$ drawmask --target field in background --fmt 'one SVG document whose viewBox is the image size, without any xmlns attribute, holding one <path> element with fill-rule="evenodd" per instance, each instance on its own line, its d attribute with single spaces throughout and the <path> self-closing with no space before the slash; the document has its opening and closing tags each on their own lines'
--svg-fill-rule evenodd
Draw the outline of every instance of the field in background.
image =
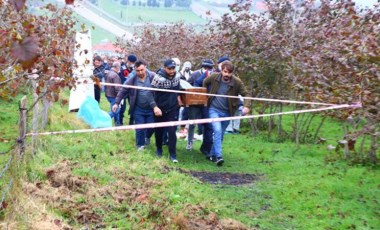
<svg viewBox="0 0 380 230">
<path fill-rule="evenodd" d="M 207 20 L 202 19 L 189 9 L 177 8 L 167 8 L 161 7 L 157 8 L 153 7 L 126 6 L 124 6 L 111 0 L 103 0 L 99 2 L 99 7 L 122 22 L 135 24 L 134 23 L 152 22 L 150 23 L 167 23 L 183 21 L 190 24 L 204 24 Z"/>
</svg>

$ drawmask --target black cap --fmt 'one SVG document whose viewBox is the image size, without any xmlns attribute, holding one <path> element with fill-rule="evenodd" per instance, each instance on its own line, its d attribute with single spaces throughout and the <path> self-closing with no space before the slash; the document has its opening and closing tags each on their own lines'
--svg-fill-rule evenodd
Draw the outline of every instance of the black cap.
<svg viewBox="0 0 380 230">
<path fill-rule="evenodd" d="M 132 54 L 128 56 L 127 59 L 129 61 L 133 63 L 137 61 L 137 59 L 136 55 Z"/>
<path fill-rule="evenodd" d="M 164 63 L 164 67 L 171 68 L 176 67 L 176 64 L 174 60 L 170 59 L 166 60 Z"/>
</svg>

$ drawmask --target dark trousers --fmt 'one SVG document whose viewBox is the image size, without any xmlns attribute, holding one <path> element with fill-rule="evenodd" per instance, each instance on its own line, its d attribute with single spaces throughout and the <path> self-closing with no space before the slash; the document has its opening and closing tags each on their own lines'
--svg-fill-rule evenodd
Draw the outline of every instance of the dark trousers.
<svg viewBox="0 0 380 230">
<path fill-rule="evenodd" d="M 168 134 L 168 146 L 169 152 L 171 157 L 176 157 L 176 145 L 177 141 L 176 130 L 176 126 L 171 126 L 167 127 L 155 128 L 155 132 L 156 148 L 158 153 L 162 153 L 163 139 L 163 135 L 165 130 L 167 130 Z M 155 116 L 155 122 L 163 122 L 174 121 L 178 121 L 179 110 L 176 108 L 170 111 L 166 112 L 163 111 L 163 113 L 161 117 L 159 117 Z"/>
<path fill-rule="evenodd" d="M 97 102 L 100 103 L 101 92 L 101 88 L 97 85 L 94 85 L 94 97 Z"/>
<path fill-rule="evenodd" d="M 124 99 L 124 101 L 122 105 L 120 107 L 120 119 L 121 125 L 125 124 L 123 122 L 124 116 L 126 109 L 126 103 L 127 99 Z"/>
<path fill-rule="evenodd" d="M 204 123 L 203 125 L 202 123 L 203 131 L 203 140 L 201 146 L 200 151 L 207 156 L 211 155 L 210 154 L 211 148 L 213 144 L 213 128 L 211 123 Z M 202 119 L 209 118 L 209 116 L 208 107 L 202 106 L 190 106 L 188 111 L 189 117 L 190 120 L 197 119 Z M 193 139 L 194 131 L 194 125 L 190 125 L 189 130 L 189 138 Z"/>
</svg>

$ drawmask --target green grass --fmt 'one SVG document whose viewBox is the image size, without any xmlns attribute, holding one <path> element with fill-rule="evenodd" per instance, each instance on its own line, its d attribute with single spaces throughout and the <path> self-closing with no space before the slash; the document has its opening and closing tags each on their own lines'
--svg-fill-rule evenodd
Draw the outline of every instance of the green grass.
<svg viewBox="0 0 380 230">
<path fill-rule="evenodd" d="M 226 135 L 223 145 L 225 163 L 224 167 L 217 167 L 212 163 L 205 160 L 203 155 L 198 152 L 201 143 L 196 142 L 193 151 L 185 151 L 186 142 L 178 139 L 177 147 L 179 164 L 174 166 L 167 158 L 167 149 L 164 149 L 164 158 L 156 159 L 152 145 L 143 153 L 136 153 L 134 145 L 134 131 L 115 131 L 111 132 L 43 136 L 39 138 L 37 154 L 28 163 L 26 180 L 34 184 L 47 182 L 46 170 L 59 167 L 64 162 L 69 162 L 73 175 L 87 182 L 84 188 L 104 195 L 99 196 L 71 191 L 71 198 L 65 201 L 72 201 L 71 212 L 67 213 L 64 202 L 59 206 L 45 201 L 45 205 L 49 206 L 56 217 L 77 228 L 85 227 L 75 219 L 76 206 L 95 204 L 90 211 L 103 217 L 104 228 L 136 229 L 155 229 L 160 224 L 171 229 L 176 229 L 175 216 L 184 213 L 196 219 L 202 215 L 206 220 L 210 213 L 215 213 L 219 219 L 231 218 L 240 221 L 250 228 L 269 229 L 376 229 L 380 224 L 379 216 L 380 189 L 379 184 L 380 178 L 379 169 L 375 167 L 351 166 L 339 160 L 325 163 L 327 152 L 326 145 L 303 144 L 297 152 L 292 142 L 275 143 L 262 133 L 255 138 L 245 133 L 238 135 Z M 178 169 L 212 172 L 246 173 L 260 175 L 260 180 L 248 185 L 239 186 L 206 184 L 181 172 Z M 51 116 L 48 130 L 67 130 L 88 128 L 84 123 L 76 119 L 76 113 L 67 113 L 67 107 L 56 104 L 51 110 Z M 329 118 L 322 130 L 322 136 L 327 136 L 332 139 L 341 135 L 340 124 Z M 13 115 L 13 110 L 5 109 L 15 107 L 16 100 L 11 103 L 1 103 L 0 108 Z M 117 190 L 124 202 L 116 203 L 111 194 Z M 108 111 L 108 103 L 102 94 L 101 109 Z M 293 117 L 284 115 L 284 123 L 288 129 Z M 3 118 L 7 121 L 13 121 L 17 114 Z M 247 122 L 243 122 L 244 130 L 247 130 Z M 8 130 L 10 137 L 15 130 Z M 125 190 L 134 192 L 124 194 Z M 138 202 L 139 197 L 145 202 Z M 148 197 L 145 201 L 144 194 Z"/>
<path fill-rule="evenodd" d="M 191 23 L 202 24 L 207 21 L 198 16 L 189 9 L 179 8 L 150 7 L 128 6 L 124 6 L 118 3 L 111 0 L 100 0 L 98 6 L 111 15 L 115 17 L 121 21 L 127 23 L 140 23 L 144 22 L 159 23 L 169 23 L 183 21 L 187 23 Z"/>
</svg>

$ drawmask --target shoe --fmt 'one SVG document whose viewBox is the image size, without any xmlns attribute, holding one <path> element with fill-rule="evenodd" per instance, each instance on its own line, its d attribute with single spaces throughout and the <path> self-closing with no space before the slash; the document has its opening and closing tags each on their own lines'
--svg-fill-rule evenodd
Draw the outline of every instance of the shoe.
<svg viewBox="0 0 380 230">
<path fill-rule="evenodd" d="M 223 158 L 221 157 L 217 157 L 215 162 L 218 166 L 222 166 L 224 162 Z"/>
<path fill-rule="evenodd" d="M 212 162 L 216 162 L 216 157 L 212 156 L 206 156 L 206 159 Z"/>
<path fill-rule="evenodd" d="M 162 150 L 157 150 L 156 152 L 156 156 L 160 158 L 161 156 L 162 158 Z"/>
<path fill-rule="evenodd" d="M 137 148 L 138 153 L 139 152 L 143 152 L 145 150 L 145 146 L 141 146 Z"/>
<path fill-rule="evenodd" d="M 145 146 L 149 146 L 150 144 L 150 138 L 145 138 Z"/>
<path fill-rule="evenodd" d="M 178 160 L 174 157 L 170 157 L 170 160 L 174 163 L 178 163 Z"/>
<path fill-rule="evenodd" d="M 189 152 L 190 151 L 193 149 L 193 143 L 192 142 L 188 142 L 186 148 Z"/>
</svg>

